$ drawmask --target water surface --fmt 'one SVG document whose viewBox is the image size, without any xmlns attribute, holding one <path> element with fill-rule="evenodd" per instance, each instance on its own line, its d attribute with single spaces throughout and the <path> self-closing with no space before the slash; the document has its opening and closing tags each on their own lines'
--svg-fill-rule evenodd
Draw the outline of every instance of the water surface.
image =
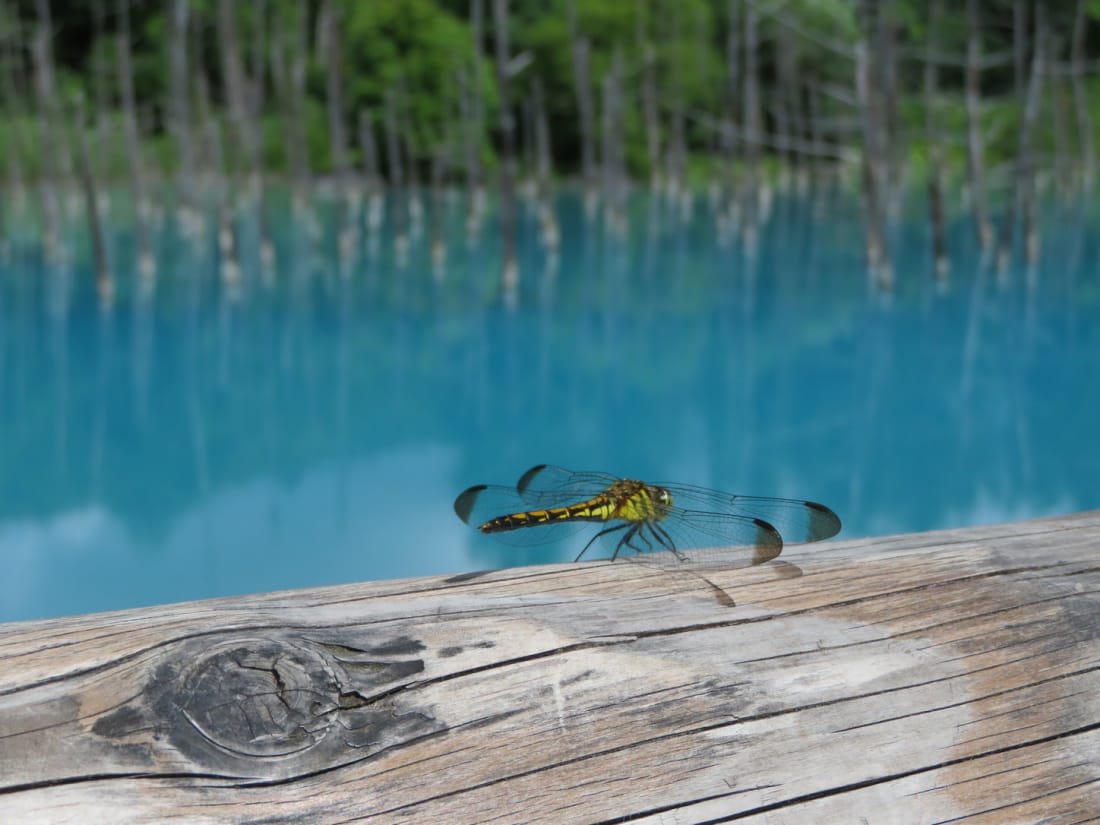
<svg viewBox="0 0 1100 825">
<path fill-rule="evenodd" d="M 442 232 L 448 241 L 445 267 L 432 265 L 429 225 L 411 240 L 407 262 L 398 261 L 387 224 L 372 243 L 364 232 L 341 261 L 330 208 L 320 208 L 314 231 L 279 209 L 274 269 L 265 275 L 254 251 L 255 226 L 244 226 L 240 284 L 226 286 L 214 236 L 189 244 L 170 220 L 158 234 L 158 278 L 150 294 L 133 275 L 133 238 L 121 219 L 111 238 L 112 261 L 121 278 L 113 307 L 100 307 L 84 241 L 62 267 L 47 266 L 37 251 L 16 243 L 0 276 L 0 622 L 312 585 L 470 570 L 571 558 L 576 546 L 521 551 L 468 530 L 450 510 L 456 492 L 473 483 L 508 483 L 535 462 L 704 485 L 741 493 L 816 498 L 842 515 L 845 537 L 961 526 L 1100 507 L 1100 455 L 1095 436 L 1100 410 L 1100 220 L 1064 206 L 1044 215 L 1042 264 L 1000 275 L 981 265 L 965 218 L 951 225 L 952 271 L 946 286 L 932 278 L 922 210 L 900 215 L 892 235 L 899 288 L 886 297 L 868 284 L 856 202 L 834 193 L 814 199 L 778 197 L 754 248 L 721 235 L 703 198 L 689 218 L 651 199 L 634 198 L 626 235 L 608 234 L 586 223 L 578 197 L 564 194 L 557 203 L 565 243 L 555 261 L 543 253 L 532 216 L 522 222 L 520 288 L 513 301 L 501 295 L 495 225 L 491 216 L 477 239 L 466 242 L 464 202 L 451 199 Z"/>
</svg>

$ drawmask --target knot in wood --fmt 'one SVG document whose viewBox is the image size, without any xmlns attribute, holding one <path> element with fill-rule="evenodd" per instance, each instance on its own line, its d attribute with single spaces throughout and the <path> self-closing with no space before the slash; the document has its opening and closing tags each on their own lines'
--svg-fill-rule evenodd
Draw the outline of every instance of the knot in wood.
<svg viewBox="0 0 1100 825">
<path fill-rule="evenodd" d="M 314 650 L 276 639 L 237 639 L 207 651 L 185 674 L 177 699 L 180 711 L 193 728 L 208 742 L 234 755 L 254 758 L 283 757 L 310 749 L 324 739 L 333 723 L 337 707 L 335 702 L 340 692 L 337 679 L 325 659 Z"/>
</svg>

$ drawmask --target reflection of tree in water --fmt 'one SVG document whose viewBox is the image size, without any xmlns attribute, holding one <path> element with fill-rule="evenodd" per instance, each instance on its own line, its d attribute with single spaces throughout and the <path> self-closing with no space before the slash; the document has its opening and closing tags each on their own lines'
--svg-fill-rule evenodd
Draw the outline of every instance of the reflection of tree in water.
<svg viewBox="0 0 1100 825">
<path fill-rule="evenodd" d="M 206 494 L 262 476 L 292 484 L 315 466 L 428 443 L 460 445 L 463 454 L 452 484 L 507 477 L 540 460 L 654 480 L 690 482 L 752 494 L 800 496 L 824 500 L 842 514 L 848 534 L 944 524 L 947 512 L 975 513 L 992 500 L 1006 516 L 1090 503 L 1076 480 L 1091 471 L 1081 444 L 1095 406 L 1083 377 L 1096 369 L 1095 213 L 1052 215 L 1043 230 L 1077 265 L 980 276 L 967 225 L 953 224 L 952 247 L 971 251 L 956 261 L 957 283 L 940 293 L 911 275 L 929 270 L 920 224 L 897 224 L 899 290 L 888 305 L 869 291 L 859 271 L 861 235 L 854 202 L 836 193 L 819 219 L 811 203 L 779 195 L 753 249 L 715 233 L 715 216 L 701 206 L 687 225 L 661 201 L 637 197 L 629 202 L 630 225 L 624 236 L 585 231 L 579 194 L 557 202 L 566 243 L 556 275 L 521 283 L 515 310 L 504 308 L 492 270 L 492 232 L 449 262 L 455 277 L 435 281 L 428 248 L 416 249 L 402 273 L 384 247 L 374 261 L 359 254 L 339 276 L 338 244 L 314 239 L 283 200 L 273 236 L 281 249 L 271 285 L 261 282 L 255 244 L 243 246 L 241 293 L 233 298 L 218 279 L 215 247 L 172 235 L 163 243 L 157 292 L 142 292 L 135 278 L 120 278 L 116 305 L 105 314 L 96 301 L 86 252 L 65 271 L 27 272 L 30 254 L 18 250 L 14 272 L 0 281 L 0 516 L 38 519 L 97 500 L 153 545 L 174 518 Z M 518 236 L 524 270 L 542 254 L 532 211 Z M 133 238 L 116 228 L 110 240 L 122 272 L 139 252 Z M 466 204 L 454 200 L 445 225 L 454 238 L 465 236 Z M 488 544 L 483 564 L 514 560 L 513 550 Z M 570 559 L 569 548 L 548 549 L 530 560 Z"/>
</svg>

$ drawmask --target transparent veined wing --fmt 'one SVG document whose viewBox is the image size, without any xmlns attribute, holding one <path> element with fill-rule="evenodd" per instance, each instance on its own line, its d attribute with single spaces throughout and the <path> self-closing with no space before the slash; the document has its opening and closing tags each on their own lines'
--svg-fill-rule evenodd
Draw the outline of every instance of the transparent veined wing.
<svg viewBox="0 0 1100 825">
<path fill-rule="evenodd" d="M 824 505 L 808 500 L 751 496 L 725 493 L 691 485 L 671 483 L 658 485 L 670 490 L 676 509 L 760 519 L 774 526 L 786 543 L 800 543 L 824 540 L 836 535 L 841 530 L 841 522 L 836 513 Z"/>
<path fill-rule="evenodd" d="M 454 509 L 459 518 L 476 530 L 483 524 L 499 517 L 557 505 L 534 506 L 522 498 L 515 487 L 491 485 L 475 485 L 463 491 L 454 501 Z M 576 533 L 586 527 L 593 527 L 591 523 L 574 521 L 546 523 L 492 534 L 496 538 L 513 545 L 528 546 L 553 542 Z"/>
<path fill-rule="evenodd" d="M 736 495 L 691 485 L 672 483 L 655 485 L 672 493 L 672 504 L 661 518 L 632 521 L 618 518 L 603 522 L 571 520 L 537 523 L 518 529 L 498 532 L 493 535 L 513 544 L 526 545 L 550 542 L 583 530 L 605 547 L 611 556 L 669 552 L 677 556 L 686 551 L 717 549 L 723 562 L 759 564 L 779 556 L 785 542 L 806 542 L 823 540 L 839 533 L 841 521 L 829 507 L 808 500 Z M 465 490 L 454 503 L 460 519 L 475 528 L 501 516 L 573 505 L 596 498 L 621 479 L 601 472 L 567 470 L 553 465 L 535 465 L 519 478 L 515 487 L 480 485 Z M 591 539 L 580 554 L 584 556 L 592 543 Z"/>
<path fill-rule="evenodd" d="M 669 550 L 679 553 L 696 550 L 718 550 L 720 555 L 730 560 L 738 560 L 748 564 L 760 564 L 776 557 L 781 553 L 784 543 L 780 532 L 767 521 L 753 516 L 685 509 L 674 505 L 665 519 L 648 525 L 640 531 L 655 534 L 660 540 L 662 531 L 668 542 L 657 541 L 653 547 L 640 548 L 642 552 Z"/>
<path fill-rule="evenodd" d="M 747 551 L 740 555 L 750 563 L 758 564 L 776 557 L 782 550 L 783 542 L 780 533 L 768 523 L 747 513 L 732 512 L 728 506 L 724 511 L 710 512 L 673 506 L 665 519 L 639 528 L 632 533 L 628 524 L 614 519 L 602 526 L 613 528 L 600 537 L 600 544 L 612 555 L 633 551 L 639 553 L 737 547 Z M 533 507 L 554 507 L 588 500 L 604 492 L 619 479 L 613 475 L 591 471 L 573 471 L 552 465 L 536 465 L 522 475 L 517 482 L 517 492 L 526 504 Z M 713 501 L 716 505 L 724 503 L 728 496 L 714 492 Z"/>
<path fill-rule="evenodd" d="M 619 479 L 611 474 L 587 471 L 576 472 L 552 465 L 541 464 L 530 468 L 517 480 L 516 491 L 521 498 L 529 507 L 540 508 L 564 506 L 589 500 L 601 494 Z"/>
</svg>

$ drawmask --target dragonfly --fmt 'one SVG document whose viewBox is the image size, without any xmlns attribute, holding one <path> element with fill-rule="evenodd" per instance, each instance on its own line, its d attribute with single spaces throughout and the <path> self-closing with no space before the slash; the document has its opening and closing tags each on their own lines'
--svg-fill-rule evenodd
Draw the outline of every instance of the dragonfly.
<svg viewBox="0 0 1100 825">
<path fill-rule="evenodd" d="M 462 521 L 482 533 L 495 535 L 521 545 L 552 541 L 594 523 L 602 526 L 583 547 L 575 560 L 579 561 L 598 538 L 613 547 L 612 561 L 628 550 L 638 553 L 668 551 L 684 562 L 686 550 L 735 546 L 751 549 L 750 564 L 760 564 L 779 556 L 786 542 L 811 542 L 828 539 L 841 530 L 841 519 L 826 505 L 806 500 L 737 495 L 685 484 L 649 483 L 598 472 L 578 472 L 540 463 L 523 474 L 514 486 L 476 485 L 464 490 L 454 501 L 455 512 Z"/>
</svg>

